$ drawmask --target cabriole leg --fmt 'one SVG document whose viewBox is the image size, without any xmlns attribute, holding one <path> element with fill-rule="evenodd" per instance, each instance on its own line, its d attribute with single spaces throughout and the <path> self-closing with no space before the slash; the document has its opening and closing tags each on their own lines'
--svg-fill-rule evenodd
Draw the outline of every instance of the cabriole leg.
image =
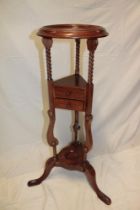
<svg viewBox="0 0 140 210">
<path fill-rule="evenodd" d="M 92 188 L 93 188 L 97 195 L 99 199 L 103 201 L 105 204 L 110 205 L 111 203 L 111 199 L 107 196 L 101 191 L 100 190 L 97 185 L 96 180 L 96 174 L 94 169 L 91 164 L 87 161 L 85 163 L 85 173 L 88 180 Z"/>
<path fill-rule="evenodd" d="M 47 178 L 52 169 L 55 165 L 56 160 L 52 157 L 53 158 L 49 158 L 46 163 L 44 172 L 43 172 L 42 176 L 36 179 L 29 181 L 28 184 L 29 187 L 33 186 L 38 185 L 44 180 Z"/>
</svg>

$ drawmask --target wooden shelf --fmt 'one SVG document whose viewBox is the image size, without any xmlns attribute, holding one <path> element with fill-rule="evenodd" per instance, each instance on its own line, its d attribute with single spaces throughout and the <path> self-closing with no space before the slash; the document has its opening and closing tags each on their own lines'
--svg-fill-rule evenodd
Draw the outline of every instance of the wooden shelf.
<svg viewBox="0 0 140 210">
<path fill-rule="evenodd" d="M 84 79 L 84 78 L 79 75 L 74 75 L 76 74 L 72 75 L 59 79 L 54 81 L 54 86 L 68 87 L 79 88 L 85 89 L 87 84 L 87 83 Z"/>
</svg>

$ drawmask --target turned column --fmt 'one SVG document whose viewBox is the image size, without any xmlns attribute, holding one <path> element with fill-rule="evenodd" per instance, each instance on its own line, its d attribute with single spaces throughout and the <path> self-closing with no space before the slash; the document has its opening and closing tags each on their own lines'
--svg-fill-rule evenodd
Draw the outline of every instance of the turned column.
<svg viewBox="0 0 140 210">
<path fill-rule="evenodd" d="M 76 49 L 75 64 L 75 74 L 76 78 L 75 78 L 76 80 L 77 85 L 78 83 L 80 67 L 80 39 L 75 39 L 76 45 Z M 78 130 L 80 129 L 79 120 L 79 113 L 78 111 L 74 111 L 75 113 L 73 114 L 75 114 L 74 118 L 75 116 L 74 126 L 73 124 L 74 136 L 74 141 L 77 141 L 78 137 Z"/>
<path fill-rule="evenodd" d="M 92 136 L 91 126 L 92 116 L 92 108 L 93 90 L 94 87 L 93 82 L 93 78 L 94 60 L 94 54 L 98 44 L 98 42 L 96 38 L 92 39 L 87 39 L 87 46 L 89 53 L 88 71 L 88 75 L 87 90 L 86 110 L 85 113 L 85 126 L 86 136 L 85 147 L 85 151 L 88 152 L 91 148 L 93 143 Z"/>
<path fill-rule="evenodd" d="M 51 49 L 53 42 L 52 38 L 43 38 L 42 41 L 45 47 L 46 51 L 46 55 L 47 69 L 47 78 L 49 98 L 49 107 L 48 114 L 50 122 L 49 123 L 47 134 L 47 140 L 49 145 L 53 147 L 53 154 L 55 158 L 57 153 L 56 147 L 57 143 L 58 145 L 58 141 L 56 137 L 55 137 L 53 132 L 55 123 L 55 112 L 53 96 L 53 85 L 52 72 L 51 55 Z"/>
</svg>

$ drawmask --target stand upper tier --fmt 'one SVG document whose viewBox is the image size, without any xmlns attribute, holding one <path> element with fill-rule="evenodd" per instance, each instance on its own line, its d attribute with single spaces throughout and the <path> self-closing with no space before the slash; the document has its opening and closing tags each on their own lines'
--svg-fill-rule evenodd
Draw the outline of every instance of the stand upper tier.
<svg viewBox="0 0 140 210">
<path fill-rule="evenodd" d="M 79 24 L 59 24 L 57 25 L 51 25 L 45 26 L 40 29 L 37 34 L 42 37 L 47 38 L 57 38 L 80 39 L 86 39 L 99 38 L 107 36 L 108 34 L 107 32 L 103 27 L 95 25 Z"/>
</svg>

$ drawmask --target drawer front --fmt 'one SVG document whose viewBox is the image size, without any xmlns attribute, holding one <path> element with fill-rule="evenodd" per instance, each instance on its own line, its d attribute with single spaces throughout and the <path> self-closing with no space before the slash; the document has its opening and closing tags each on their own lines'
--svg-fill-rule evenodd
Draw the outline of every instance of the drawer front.
<svg viewBox="0 0 140 210">
<path fill-rule="evenodd" d="M 84 103 L 83 101 L 71 100 L 56 98 L 55 97 L 55 101 L 54 104 L 56 108 L 59 108 L 71 110 L 84 111 Z"/>
<path fill-rule="evenodd" d="M 85 100 L 86 92 L 84 89 L 72 88 L 56 87 L 54 87 L 54 93 L 55 97 L 60 98 L 76 99 L 77 100 Z"/>
</svg>

